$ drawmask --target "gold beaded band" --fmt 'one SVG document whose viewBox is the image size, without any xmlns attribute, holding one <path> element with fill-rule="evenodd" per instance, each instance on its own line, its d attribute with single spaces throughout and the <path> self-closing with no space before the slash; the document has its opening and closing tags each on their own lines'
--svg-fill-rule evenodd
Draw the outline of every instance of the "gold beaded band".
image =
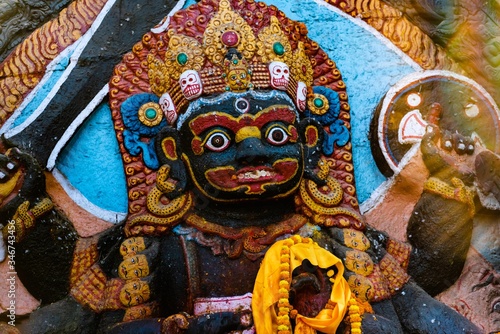
<svg viewBox="0 0 500 334">
<path fill-rule="evenodd" d="M 469 213 L 472 217 L 475 213 L 474 196 L 474 191 L 469 187 L 465 186 L 465 185 L 461 179 L 455 177 L 451 179 L 452 186 L 445 182 L 435 177 L 430 177 L 424 184 L 424 190 L 431 193 L 436 194 L 444 198 L 449 199 L 455 200 L 462 203 L 467 205 L 469 208 Z"/>
</svg>

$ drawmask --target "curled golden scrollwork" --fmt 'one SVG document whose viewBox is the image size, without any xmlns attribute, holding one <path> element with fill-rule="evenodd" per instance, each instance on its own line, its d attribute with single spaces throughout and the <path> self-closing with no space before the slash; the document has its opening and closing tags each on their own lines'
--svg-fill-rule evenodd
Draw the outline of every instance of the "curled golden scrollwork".
<svg viewBox="0 0 500 334">
<path fill-rule="evenodd" d="M 343 227 L 350 226 L 350 222 L 344 218 L 334 219 L 335 216 L 346 216 L 355 219 L 355 226 L 362 221 L 361 215 L 357 212 L 350 208 L 342 207 L 342 201 L 344 197 L 344 191 L 339 181 L 329 174 L 330 169 L 330 165 L 326 159 L 321 159 L 318 164 L 319 170 L 317 174 L 318 178 L 325 181 L 325 185 L 318 188 L 318 184 L 312 180 L 304 179 L 301 182 L 297 201 L 301 204 L 301 209 L 303 213 L 312 218 L 315 224 L 329 226 L 340 225 Z"/>
<path fill-rule="evenodd" d="M 143 233 L 147 234 L 162 233 L 174 226 L 180 221 L 191 207 L 193 203 L 192 193 L 187 192 L 173 199 L 168 199 L 165 195 L 174 191 L 176 186 L 175 182 L 169 178 L 170 170 L 170 165 L 161 166 L 156 175 L 156 183 L 147 196 L 146 205 L 148 213 L 142 214 L 131 219 L 127 224 L 125 229 L 128 236 L 137 235 Z"/>
</svg>

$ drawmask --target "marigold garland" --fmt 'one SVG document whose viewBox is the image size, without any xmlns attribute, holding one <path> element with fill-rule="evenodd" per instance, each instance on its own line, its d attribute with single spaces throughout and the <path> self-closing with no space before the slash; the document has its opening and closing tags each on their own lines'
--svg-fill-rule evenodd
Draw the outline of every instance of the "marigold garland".
<svg viewBox="0 0 500 334">
<path fill-rule="evenodd" d="M 308 238 L 302 238 L 298 235 L 295 235 L 285 240 L 280 252 L 280 268 L 279 297 L 278 308 L 279 310 L 277 319 L 278 321 L 278 334 L 291 334 L 292 326 L 291 328 L 290 317 L 294 318 L 298 312 L 292 312 L 293 308 L 289 301 L 289 293 L 291 280 L 290 251 L 290 247 L 299 243 L 313 243 L 312 239 Z"/>
<path fill-rule="evenodd" d="M 350 334 L 362 334 L 361 324 L 362 322 L 362 318 L 361 316 L 365 313 L 373 313 L 373 310 L 371 306 L 368 302 L 364 302 L 357 298 L 350 298 L 348 305 L 349 309 L 348 310 L 348 315 L 345 320 L 345 321 L 349 323 L 350 327 Z"/>
<path fill-rule="evenodd" d="M 276 333 L 280 334 L 303 333 L 313 333 L 319 331 L 327 333 L 335 333 L 339 324 L 344 318 L 348 310 L 348 302 L 351 297 L 351 292 L 348 284 L 343 276 L 344 268 L 341 260 L 328 251 L 321 247 L 311 239 L 294 236 L 288 239 L 278 241 L 268 249 L 265 256 L 255 282 L 252 300 L 252 311 L 256 331 L 260 333 Z M 291 273 L 306 259 L 310 260 L 312 264 L 326 270 L 335 265 L 337 269 L 329 300 L 322 310 L 314 317 L 309 317 L 299 314 L 298 310 L 294 309 L 289 300 L 289 293 L 291 285 Z M 295 328 L 292 328 L 291 319 L 295 319 Z"/>
<path fill-rule="evenodd" d="M 360 334 L 362 333 L 361 328 L 361 320 L 360 309 L 357 303 L 356 299 L 352 298 L 349 302 L 349 320 L 350 324 L 351 334 Z"/>
</svg>

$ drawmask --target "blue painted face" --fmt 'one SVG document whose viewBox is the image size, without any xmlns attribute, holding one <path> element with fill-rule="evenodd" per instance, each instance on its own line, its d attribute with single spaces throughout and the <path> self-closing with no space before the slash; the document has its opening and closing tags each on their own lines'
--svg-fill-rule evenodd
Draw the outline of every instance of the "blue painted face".
<svg viewBox="0 0 500 334">
<path fill-rule="evenodd" d="M 205 105 L 191 112 L 180 128 L 180 140 L 183 154 L 182 158 L 193 181 L 196 188 L 209 198 L 216 201 L 232 201 L 279 198 L 291 195 L 298 187 L 304 171 L 304 151 L 299 134 L 299 125 L 294 105 L 287 99 L 262 100 L 253 98 L 250 94 L 235 94 L 231 98 L 212 104 Z"/>
</svg>

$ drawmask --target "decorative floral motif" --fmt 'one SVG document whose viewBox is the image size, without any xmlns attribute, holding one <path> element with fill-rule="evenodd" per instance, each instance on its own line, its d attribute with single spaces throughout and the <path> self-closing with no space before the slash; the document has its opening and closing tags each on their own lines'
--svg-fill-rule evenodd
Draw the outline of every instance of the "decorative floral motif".
<svg viewBox="0 0 500 334">
<path fill-rule="evenodd" d="M 321 86 L 313 87 L 313 97 L 309 98 L 307 104 L 308 108 L 305 112 L 306 117 L 310 117 L 317 120 L 324 126 L 328 126 L 328 130 L 325 133 L 325 139 L 323 145 L 323 151 L 325 155 L 331 155 L 334 150 L 335 144 L 340 147 L 344 146 L 349 142 L 350 136 L 349 131 L 345 125 L 343 120 L 339 119 L 340 111 L 340 99 L 338 93 L 330 89 Z"/>
<path fill-rule="evenodd" d="M 304 44 L 303 42 L 299 42 L 296 50 L 293 55 L 293 61 L 290 69 L 293 77 L 298 81 L 304 82 L 307 86 L 311 86 L 313 82 L 312 77 L 313 79 L 313 71 L 311 62 L 305 53 Z"/>
<path fill-rule="evenodd" d="M 170 77 L 169 72 L 164 62 L 157 58 L 151 54 L 149 54 L 147 59 L 148 63 L 148 72 L 149 82 L 151 89 L 156 95 L 160 96 L 164 94 L 170 87 Z"/>
<path fill-rule="evenodd" d="M 323 87 L 319 86 L 315 86 L 313 89 L 314 94 L 308 98 L 308 102 L 307 104 L 308 108 L 305 112 L 306 117 L 310 117 L 315 119 L 320 122 L 324 126 L 328 126 L 335 122 L 334 121 L 339 119 L 340 109 L 340 101 L 338 93 L 330 89 Z"/>
<path fill-rule="evenodd" d="M 262 57 L 262 62 L 280 61 L 290 65 L 293 61 L 292 48 L 288 39 L 281 29 L 278 19 L 272 15 L 270 25 L 262 30 L 259 35 L 259 39 L 262 45 L 258 50 L 258 54 Z"/>
<path fill-rule="evenodd" d="M 169 46 L 165 55 L 165 64 L 170 74 L 170 77 L 174 80 L 178 80 L 182 73 L 187 70 L 201 70 L 204 61 L 202 45 L 197 40 L 192 37 L 176 34 L 172 31 L 169 31 Z"/>
<path fill-rule="evenodd" d="M 138 156 L 142 151 L 144 161 L 147 167 L 154 169 L 158 168 L 159 164 L 154 147 L 154 137 L 163 127 L 167 125 L 160 107 L 158 97 L 153 94 L 138 94 L 130 97 L 122 104 L 121 109 L 124 124 L 125 128 L 123 132 L 124 146 L 132 156 Z"/>
<path fill-rule="evenodd" d="M 205 49 L 205 53 L 209 60 L 214 64 L 221 64 L 229 48 L 234 47 L 242 54 L 244 58 L 250 61 L 259 46 L 251 28 L 248 24 L 239 14 L 232 10 L 229 1 L 225 0 L 219 2 L 219 11 L 213 17 L 208 24 L 204 34 L 204 38 L 203 42 Z"/>
</svg>

